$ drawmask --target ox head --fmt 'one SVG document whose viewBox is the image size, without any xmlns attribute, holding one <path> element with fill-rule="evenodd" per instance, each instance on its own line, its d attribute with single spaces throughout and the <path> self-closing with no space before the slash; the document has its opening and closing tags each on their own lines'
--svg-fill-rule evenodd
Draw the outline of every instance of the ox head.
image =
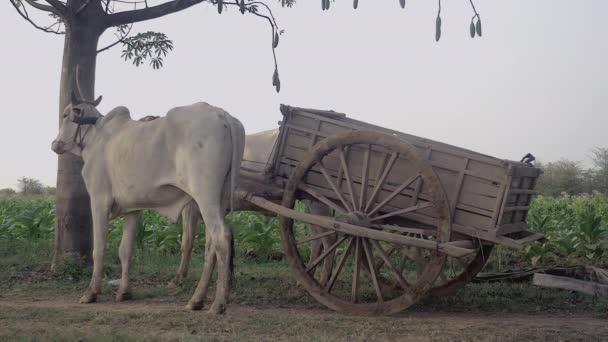
<svg viewBox="0 0 608 342">
<path fill-rule="evenodd" d="M 76 77 L 76 91 L 72 92 L 71 103 L 67 105 L 63 113 L 58 134 L 56 138 L 52 143 L 51 149 L 58 154 L 62 154 L 66 152 L 72 152 L 79 155 L 83 147 L 83 142 L 92 124 L 93 126 L 102 115 L 95 107 L 101 102 L 101 95 L 96 101 L 90 101 L 83 99 L 79 81 L 80 68 L 77 66 Z M 78 146 L 80 149 L 73 149 Z"/>
</svg>

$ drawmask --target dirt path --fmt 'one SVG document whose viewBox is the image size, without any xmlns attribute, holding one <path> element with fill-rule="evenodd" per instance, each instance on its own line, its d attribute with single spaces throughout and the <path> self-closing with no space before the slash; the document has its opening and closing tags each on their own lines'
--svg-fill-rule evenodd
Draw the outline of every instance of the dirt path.
<svg viewBox="0 0 608 342">
<path fill-rule="evenodd" d="M 57 297 L 52 299 L 32 298 L 12 298 L 0 297 L 0 339 L 23 337 L 57 339 L 111 340 L 118 339 L 199 340 L 369 340 L 406 340 L 419 341 L 464 340 L 554 340 L 558 341 L 585 340 L 608 341 L 608 321 L 591 316 L 519 315 L 495 313 L 491 314 L 425 313 L 406 313 L 391 317 L 351 317 L 320 309 L 264 308 L 235 305 L 230 305 L 226 314 L 221 316 L 210 315 L 205 312 L 192 312 L 184 309 L 184 303 L 140 300 L 123 303 L 116 303 L 109 301 L 87 305 L 78 305 L 75 297 Z"/>
</svg>

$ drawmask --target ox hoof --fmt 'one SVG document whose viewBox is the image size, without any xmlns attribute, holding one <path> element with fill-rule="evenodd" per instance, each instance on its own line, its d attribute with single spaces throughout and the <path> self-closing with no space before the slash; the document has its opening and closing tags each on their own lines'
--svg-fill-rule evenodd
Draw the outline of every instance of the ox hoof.
<svg viewBox="0 0 608 342">
<path fill-rule="evenodd" d="M 226 309 L 226 304 L 215 304 L 215 303 L 210 307 L 209 312 L 209 313 L 213 314 L 217 314 L 217 315 L 225 313 Z"/>
<path fill-rule="evenodd" d="M 116 301 L 118 301 L 119 302 L 133 299 L 132 293 L 128 292 L 120 292 L 116 294 Z"/>
<path fill-rule="evenodd" d="M 97 294 L 89 291 L 88 291 L 80 298 L 79 302 L 80 304 L 84 304 L 96 302 L 97 298 Z"/>
<path fill-rule="evenodd" d="M 204 304 L 203 302 L 193 302 L 191 301 L 187 304 L 186 309 L 196 311 L 200 310 L 203 308 Z"/>
</svg>

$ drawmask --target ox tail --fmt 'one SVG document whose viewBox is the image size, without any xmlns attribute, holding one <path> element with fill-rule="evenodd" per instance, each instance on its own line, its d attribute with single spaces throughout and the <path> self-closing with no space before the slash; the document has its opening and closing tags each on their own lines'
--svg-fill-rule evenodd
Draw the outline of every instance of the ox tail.
<svg viewBox="0 0 608 342">
<path fill-rule="evenodd" d="M 237 185 L 240 172 L 240 167 L 244 152 L 245 134 L 244 128 L 239 120 L 234 118 L 226 113 L 225 118 L 228 124 L 228 126 L 232 148 L 229 176 L 230 174 L 229 181 L 230 184 L 228 189 L 223 189 L 229 191 L 230 213 L 233 213 L 234 209 L 234 196 Z"/>
<path fill-rule="evenodd" d="M 238 183 L 238 179 L 240 172 L 240 167 L 244 152 L 245 136 L 244 128 L 240 121 L 226 113 L 225 116 L 228 126 L 232 148 L 229 176 L 229 182 L 230 184 L 228 188 L 223 189 L 223 193 L 228 190 L 230 192 L 229 196 L 230 206 L 230 214 L 233 214 L 234 208 L 234 194 Z M 230 274 L 230 282 L 234 282 L 234 275 L 233 277 L 235 252 L 234 243 L 234 235 L 231 233 L 229 266 Z M 234 227 L 234 216 L 232 216 L 232 224 Z"/>
</svg>

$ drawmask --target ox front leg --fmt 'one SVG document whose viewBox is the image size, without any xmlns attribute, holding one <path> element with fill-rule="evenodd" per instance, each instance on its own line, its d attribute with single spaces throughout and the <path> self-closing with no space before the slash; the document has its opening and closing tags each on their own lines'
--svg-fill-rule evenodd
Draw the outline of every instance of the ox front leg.
<svg viewBox="0 0 608 342">
<path fill-rule="evenodd" d="M 139 212 L 125 215 L 123 227 L 123 234 L 119 249 L 119 255 L 121 263 L 122 273 L 120 286 L 115 297 L 117 301 L 122 301 L 131 299 L 132 295 L 130 291 L 130 285 L 129 272 L 132 253 L 133 243 L 136 233 L 139 216 Z"/>
<path fill-rule="evenodd" d="M 187 276 L 194 240 L 196 236 L 196 231 L 199 214 L 198 208 L 194 202 L 192 202 L 186 206 L 182 212 L 182 221 L 183 229 L 181 247 L 181 261 L 177 272 L 174 278 L 169 282 L 168 287 L 173 288 L 178 287 L 186 276 Z"/>
<path fill-rule="evenodd" d="M 216 263 L 216 254 L 213 245 L 213 236 L 209 232 L 208 226 L 206 224 L 206 238 L 204 262 L 201 278 L 195 291 L 186 308 L 192 310 L 199 310 L 203 308 L 203 304 L 207 293 L 212 273 Z"/>
<path fill-rule="evenodd" d="M 107 202 L 96 201 L 92 197 L 91 202 L 93 225 L 93 251 L 92 255 L 93 259 L 93 271 L 89 287 L 80 299 L 80 303 L 88 303 L 95 302 L 100 293 L 101 283 L 103 275 L 103 262 L 108 231 L 108 222 L 109 206 Z"/>
</svg>

